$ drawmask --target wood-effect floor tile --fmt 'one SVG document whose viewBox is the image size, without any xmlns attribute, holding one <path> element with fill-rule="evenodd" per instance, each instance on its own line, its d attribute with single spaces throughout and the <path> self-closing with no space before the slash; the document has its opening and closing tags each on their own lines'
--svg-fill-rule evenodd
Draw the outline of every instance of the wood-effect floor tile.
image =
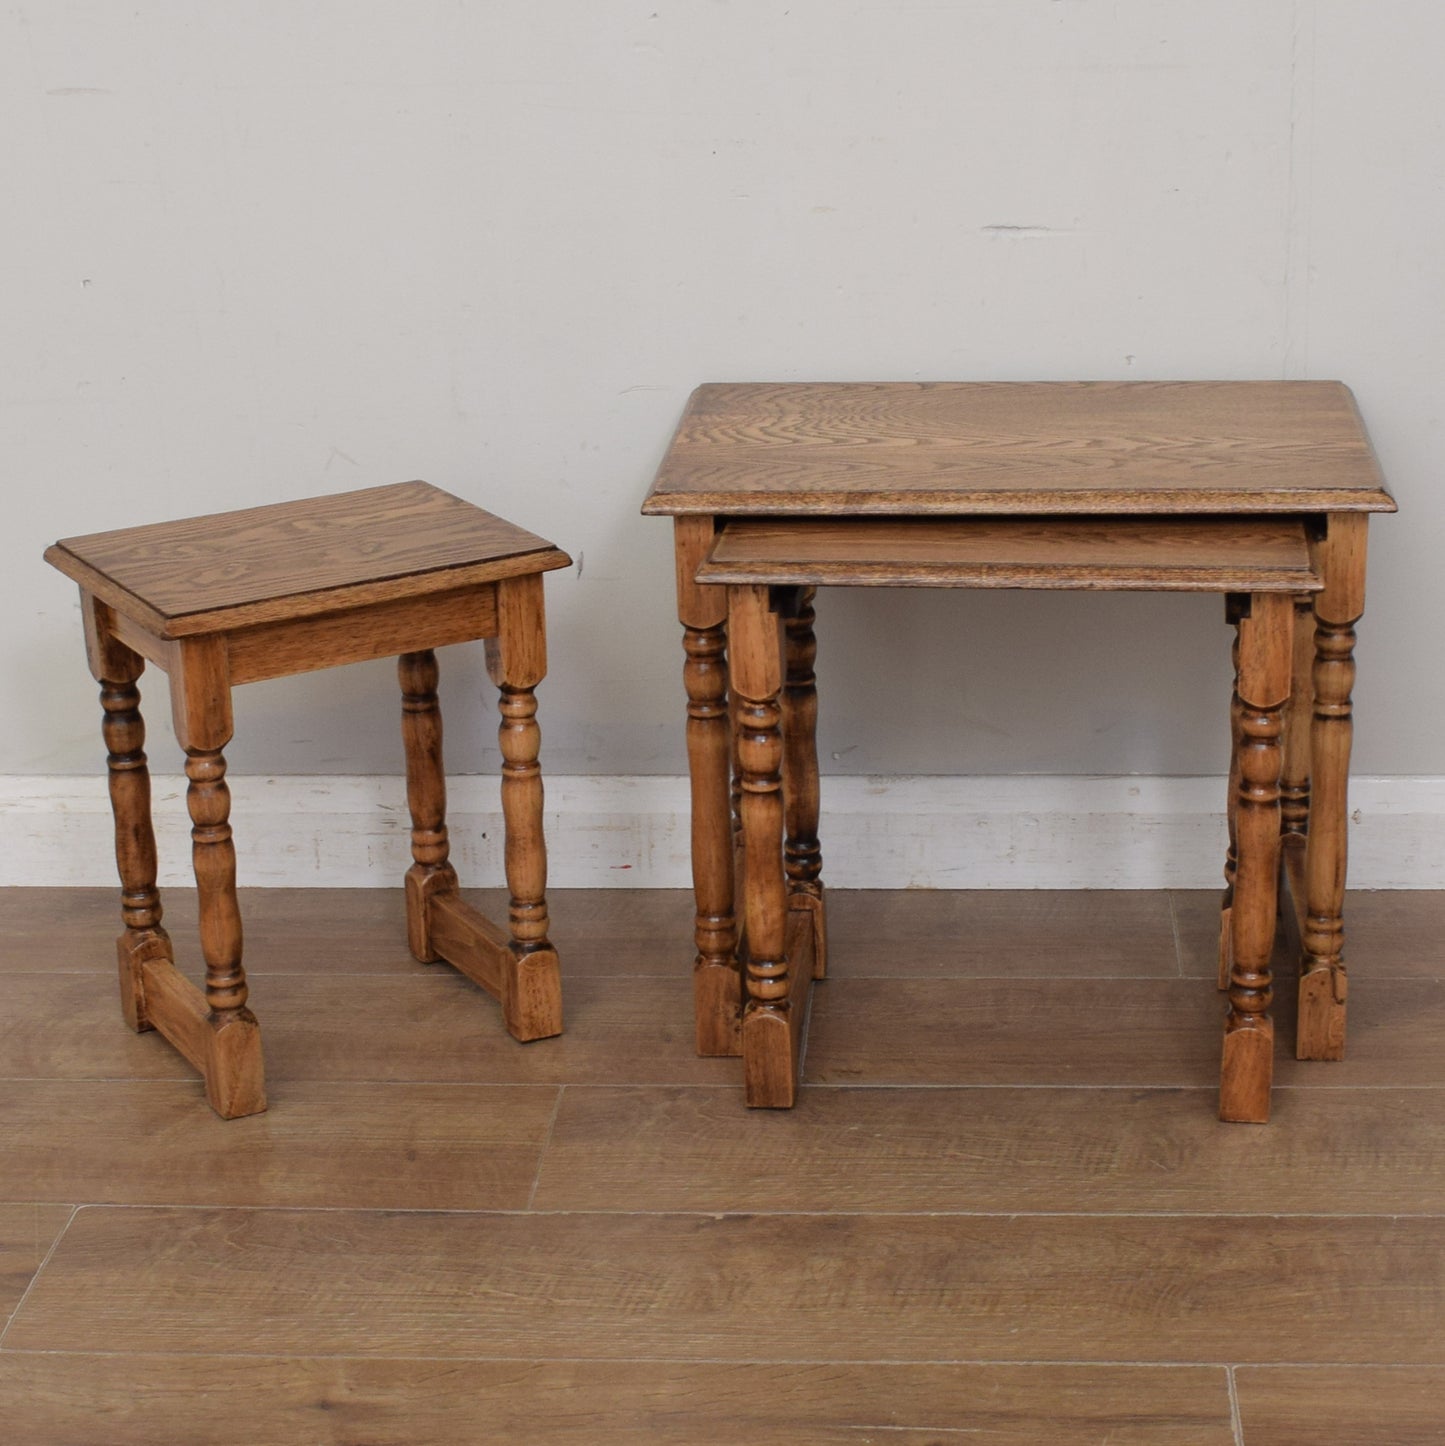
<svg viewBox="0 0 1445 1446">
<path fill-rule="evenodd" d="M 238 894 L 245 934 L 245 965 L 251 974 L 408 973 L 414 966 L 406 942 L 404 894 L 399 884 L 391 889 L 242 888 Z M 691 890 L 553 889 L 548 894 L 552 938 L 568 975 L 620 974 L 685 975 L 693 962 L 693 900 Z M 121 931 L 118 889 L 55 889 L 0 887 L 0 972 L 80 972 L 114 974 L 114 941 Z M 195 889 L 175 888 L 163 890 L 164 921 L 182 957 L 198 955 Z M 464 889 L 463 895 L 491 919 L 505 926 L 508 896 L 506 889 Z"/>
<path fill-rule="evenodd" d="M 507 1034 L 496 1001 L 444 964 L 412 965 L 409 975 L 360 977 L 340 996 L 335 978 L 278 975 L 254 979 L 250 1002 L 261 1024 L 269 1097 L 280 1098 L 286 1080 L 386 1080 L 443 1083 L 734 1083 L 738 1077 L 737 1060 L 700 1059 L 695 1055 L 690 977 L 661 980 L 583 978 L 564 984 L 564 1035 L 521 1045 Z M 121 1020 L 113 982 L 82 975 L 0 975 L 0 1078 L 89 1079 L 189 1079 L 194 1071 L 158 1034 L 134 1035 Z"/>
<path fill-rule="evenodd" d="M 1320 1360 L 1445 1365 L 1445 1219 L 1373 1219 L 1056 1216 L 441 1214 L 88 1207 L 80 1210 L 17 1313 L 5 1344 L 15 1350 L 182 1353 L 218 1339 L 258 1354 L 706 1360 L 1224 1364 L 1244 1353 L 1263 1364 Z"/>
<path fill-rule="evenodd" d="M 1225 1004 L 1210 980 L 925 980 L 831 979 L 814 989 L 805 1065 L 807 1082 L 834 1085 L 1081 1084 L 1123 1086 L 1184 1086 L 1217 1083 Z M 1445 1085 L 1445 981 L 1384 980 L 1350 992 L 1350 1039 L 1344 1062 L 1295 1061 L 1292 991 L 1281 988 L 1276 997 L 1276 1083 L 1304 1086 Z"/>
<path fill-rule="evenodd" d="M 1364 987 L 1373 979 L 1405 978 L 1436 979 L 1445 977 L 1445 891 L 1425 890 L 1350 891 L 1344 904 L 1345 956 L 1354 978 Z M 1172 895 L 1178 929 L 1182 972 L 1188 976 L 1211 977 L 1217 968 L 1217 942 L 1221 890 L 1180 890 Z M 1296 956 L 1283 961 L 1294 969 Z"/>
<path fill-rule="evenodd" d="M 37 1270 L 71 1217 L 73 1206 L 57 1204 L 16 1204 L 0 1203 L 0 1332 L 30 1285 Z"/>
<path fill-rule="evenodd" d="M 245 936 L 245 962 L 250 973 L 405 972 L 413 963 L 407 947 L 402 889 L 242 889 L 238 892 Z M 85 972 L 115 976 L 115 940 L 122 931 L 118 889 L 0 888 L 0 972 Z M 199 957 L 196 894 L 192 887 L 162 890 L 163 923 L 172 936 L 179 957 Z"/>
<path fill-rule="evenodd" d="M 559 1092 L 549 1087 L 393 1085 L 286 1082 L 274 1088 L 268 1112 L 224 1123 L 206 1107 L 201 1082 L 106 1082 L 0 1081 L 0 1199 L 141 1203 L 319 1206 L 388 1209 L 520 1209 L 527 1205 Z"/>
<path fill-rule="evenodd" d="M 1178 970 L 1168 895 L 1162 891 L 1018 891 L 832 890 L 827 895 L 830 977 L 1005 977 L 1174 976 Z"/>
<path fill-rule="evenodd" d="M 232 1443 L 243 1421 L 247 1446 L 352 1446 L 360 1440 L 376 1446 L 626 1446 L 716 1446 L 728 1440 L 759 1446 L 862 1446 L 869 1441 L 928 1446 L 957 1438 L 988 1446 L 1233 1446 L 1227 1378 L 1223 1368 L 914 1365 L 819 1366 L 649 1363 L 332 1360 L 163 1356 L 114 1358 L 0 1353 L 0 1408 L 19 1439 L 55 1446 L 94 1446 L 100 1432 L 108 1446 L 153 1446 L 160 1428 L 174 1441 Z"/>
<path fill-rule="evenodd" d="M 1011 1211 L 1428 1214 L 1445 1212 L 1445 1090 L 1278 1090 L 1271 1129 L 1254 1130 L 1219 1123 L 1214 1087 L 1188 1090 L 1066 1089 L 805 1089 L 793 1111 L 748 1111 L 734 1090 L 596 1088 L 565 1091 L 543 1164 L 535 1202 L 539 1209 L 697 1211 Z"/>
<path fill-rule="evenodd" d="M 1242 1368 L 1235 1373 L 1245 1446 L 1319 1446 L 1326 1442 L 1352 1446 L 1438 1446 L 1445 1438 L 1445 1370 L 1402 1367 L 1330 1367 L 1324 1368 Z"/>
</svg>

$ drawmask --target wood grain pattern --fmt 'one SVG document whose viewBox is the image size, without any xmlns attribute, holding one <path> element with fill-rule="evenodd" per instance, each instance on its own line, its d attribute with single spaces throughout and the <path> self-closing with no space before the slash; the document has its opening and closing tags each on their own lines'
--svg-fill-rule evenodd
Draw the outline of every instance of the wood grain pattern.
<svg viewBox="0 0 1445 1446">
<path fill-rule="evenodd" d="M 841 890 L 829 888 L 829 977 L 910 977 L 933 978 L 1014 977 L 1169 977 L 1177 972 L 1172 922 L 1166 894 L 1147 890 L 898 890 Z"/>
<path fill-rule="evenodd" d="M 303 616 L 315 616 L 343 608 L 569 566 L 571 559 L 543 539 L 424 482 L 408 483 L 64 539 L 48 550 L 45 559 L 113 607 L 133 615 L 166 639 Z"/>
<path fill-rule="evenodd" d="M 644 507 L 646 513 L 786 513 L 1173 512 L 1394 510 L 1348 388 L 1337 382 L 1090 382 L 1056 383 L 708 384 L 694 392 Z"/>
<path fill-rule="evenodd" d="M 225 1440 L 243 1419 L 249 1446 L 351 1446 L 362 1439 L 370 1446 L 474 1446 L 483 1436 L 488 1446 L 717 1446 L 724 1438 L 762 1446 L 859 1446 L 884 1438 L 892 1446 L 933 1446 L 957 1436 L 979 1446 L 1184 1446 L 1233 1446 L 1226 1373 L 1209 1367 L 902 1365 L 835 1366 L 759 1364 L 327 1360 L 298 1357 L 232 1361 L 174 1355 L 124 1358 L 11 1355 L 0 1356 L 0 1398 L 13 1402 L 9 1419 L 20 1438 L 56 1446 L 93 1446 L 96 1421 L 104 1420 L 107 1446 L 154 1446 L 156 1420 L 185 1424 L 191 1441 Z"/>
<path fill-rule="evenodd" d="M 1445 1219 L 1252 1218 L 1246 1231 L 1200 1217 L 513 1214 L 124 1208 L 98 1206 L 77 1215 L 13 1321 L 5 1345 L 14 1350 L 185 1351 L 221 1332 L 260 1354 L 690 1360 L 940 1361 L 997 1359 L 1005 1347 L 1013 1361 L 1210 1363 L 1236 1360 L 1243 1341 L 1253 1360 L 1282 1363 L 1317 1360 L 1322 1340 L 1339 1362 L 1445 1364 Z"/>
<path fill-rule="evenodd" d="M 830 971 L 837 977 L 872 975 L 961 978 L 981 976 L 1174 976 L 1176 966 L 1170 895 L 1158 890 L 830 890 L 828 908 L 835 925 Z M 402 896 L 385 889 L 239 888 L 238 895 L 246 932 L 249 979 L 275 974 L 411 973 Z M 613 975 L 674 976 L 679 970 L 675 941 L 687 938 L 694 912 L 690 890 L 548 889 L 552 931 L 568 977 Z M 114 934 L 114 893 L 108 889 L 0 888 L 0 972 L 99 972 L 111 968 L 110 944 Z M 1425 891 L 1351 895 L 1347 906 L 1373 975 L 1445 973 L 1430 943 L 1445 926 L 1445 896 Z M 1174 893 L 1186 966 L 1218 913 L 1218 894 Z M 195 933 L 195 890 L 166 889 L 166 922 L 177 939 Z M 506 914 L 506 890 L 462 889 L 462 897 L 490 919 Z"/>
<path fill-rule="evenodd" d="M 1303 525 L 1296 519 L 1207 517 L 1194 519 L 1112 517 L 1107 519 L 966 518 L 848 518 L 808 520 L 739 519 L 726 522 L 696 576 L 701 583 L 768 584 L 1237 592 L 1318 590 L 1322 583 L 1312 571 Z"/>
<path fill-rule="evenodd" d="M 1268 1012 L 1272 996 L 1271 959 L 1276 932 L 1281 849 L 1280 783 L 1285 706 L 1291 689 L 1294 599 L 1279 594 L 1254 594 L 1238 624 L 1236 695 L 1239 699 L 1234 872 L 1229 910 L 1230 938 L 1229 1008 L 1225 1025 L 1220 1104 L 1220 1119 L 1239 1122 L 1267 1123 L 1274 1048 L 1274 1026 Z"/>
<path fill-rule="evenodd" d="M 742 1043 L 746 1100 L 752 1107 L 785 1108 L 792 1105 L 796 1091 L 801 1011 L 788 973 L 788 895 L 783 859 L 784 835 L 782 692 L 785 674 L 781 623 L 765 587 L 729 588 L 729 623 L 731 682 L 737 698 L 736 744 L 740 768 L 742 845 L 746 861 L 746 881 L 742 896 L 744 929 Z"/>
<path fill-rule="evenodd" d="M 405 874 L 408 944 L 414 959 L 429 963 L 439 957 L 430 936 L 429 905 L 435 895 L 456 893 L 459 881 L 449 861 L 449 838 L 446 822 L 446 786 L 443 755 L 443 726 L 437 690 L 440 672 L 433 649 L 404 652 L 397 659 L 398 679 L 402 695 L 402 729 L 413 862 Z"/>
<path fill-rule="evenodd" d="M 786 1114 L 740 1110 L 734 1091 L 697 1088 L 592 1088 L 564 1093 L 533 1202 L 542 1210 L 803 1212 L 1038 1211 L 1219 1214 L 1435 1214 L 1445 1193 L 1445 1093 L 1437 1089 L 1277 1089 L 1278 1129 L 1235 1131 L 1212 1122 L 1213 1090 L 1198 1088 L 803 1088 L 796 1109 Z"/>
<path fill-rule="evenodd" d="M 1348 1442 L 1350 1446 L 1439 1446 L 1445 1421 L 1445 1370 L 1437 1368 L 1332 1366 L 1325 1368 L 1241 1368 L 1234 1373 L 1246 1446 L 1318 1446 L 1324 1442 Z"/>
<path fill-rule="evenodd" d="M 286 1089 L 270 1111 L 220 1127 L 206 1111 L 196 1109 L 194 1087 L 185 1083 L 26 1081 L 0 1081 L 0 1200 L 53 1200 L 73 1193 L 91 1203 L 142 1204 L 355 1207 L 374 1209 L 517 1209 L 526 1206 L 557 1097 L 555 1088 L 409 1084 L 295 1083 Z"/>
<path fill-rule="evenodd" d="M 50 1203 L 0 1204 L 0 1333 L 30 1284 L 37 1270 L 73 1214 L 72 1205 Z"/>
<path fill-rule="evenodd" d="M 1299 1058 L 1340 1059 L 1344 1054 L 1348 984 L 1344 955 L 1343 905 L 1347 867 L 1348 770 L 1353 737 L 1354 630 L 1364 610 L 1367 517 L 1331 517 L 1326 536 L 1315 544 L 1316 563 L 1328 586 L 1315 599 L 1315 655 L 1312 673 L 1314 700 L 1310 741 L 1312 815 L 1305 848 L 1306 909 L 1302 934 L 1302 965 L 1299 989 L 1300 1025 L 1297 1047 Z"/>
<path fill-rule="evenodd" d="M 159 1421 L 168 1439 L 257 1441 L 721 1442 L 1004 1442 L 1232 1442 L 1225 1364 L 1234 1366 L 1247 1443 L 1435 1441 L 1445 1335 L 1445 1162 L 1445 984 L 1375 972 L 1441 970 L 1436 940 L 1444 895 L 1356 896 L 1356 949 L 1373 939 L 1369 987 L 1358 991 L 1350 1060 L 1322 1066 L 1286 1058 L 1293 1000 L 1283 998 L 1275 1129 L 1249 1132 L 1213 1120 L 1211 896 L 1174 898 L 1189 979 L 1066 978 L 1071 968 L 1107 969 L 1107 950 L 1070 957 L 1066 935 L 1137 896 L 981 896 L 853 897 L 855 920 L 906 931 L 908 960 L 878 959 L 879 979 L 835 977 L 814 1007 L 854 1026 L 887 1020 L 867 1007 L 886 997 L 913 1027 L 853 1037 L 866 1072 L 897 1072 L 899 1045 L 922 1054 L 921 1088 L 805 1087 L 793 1112 L 742 1110 L 731 1064 L 695 1058 L 675 944 L 692 908 L 687 893 L 588 892 L 558 918 L 598 952 L 569 984 L 572 1033 L 540 1050 L 506 1040 L 464 979 L 408 961 L 400 891 L 255 891 L 247 920 L 277 951 L 256 970 L 273 1056 L 271 1113 L 219 1125 L 182 1059 L 117 1027 L 107 990 L 95 989 L 113 931 L 113 891 L 0 890 L 0 1077 L 0 1130 L 0 1193 L 87 1203 L 0 1349 L 0 1405 L 7 1441 L 153 1443 Z M 0 1205 L 0 1327 L 71 1212 L 69 1205 Z M 1119 1086 L 1168 1060 L 1171 1037 L 1200 1043 L 1192 1088 Z M 1118 933 L 1140 929 L 1139 966 L 1168 925 L 1163 895 L 1120 917 Z M 561 1066 L 540 1089 L 417 1081 L 539 1068 Z M 999 943 L 999 978 L 950 978 L 987 965 L 959 947 L 972 922 Z M 1051 979 L 1019 977 L 1007 948 L 1055 963 Z M 179 890 L 167 923 L 188 924 L 194 896 Z M 1165 1041 L 1152 1056 L 1125 1046 L 1135 1032 Z M 982 1058 L 990 1088 L 957 1087 Z M 1117 1032 L 1121 996 L 1135 1031 Z"/>
<path fill-rule="evenodd" d="M 844 1085 L 1086 1084 L 1122 1087 L 1209 1084 L 1217 1072 L 1219 1003 L 1212 979 L 1191 980 L 869 979 L 835 977 L 813 993 L 806 1075 L 811 1082 Z M 737 1084 L 736 1065 L 695 1056 L 687 980 L 657 975 L 641 989 L 630 976 L 583 976 L 568 982 L 569 1032 L 543 1049 L 518 1046 L 500 1030 L 483 994 L 459 975 L 413 965 L 410 975 L 359 975 L 353 1005 L 338 1015 L 336 973 L 253 978 L 253 995 L 268 1022 L 266 1049 L 269 1080 L 399 1080 L 472 1083 Z M 0 1018 L 29 1018 L 31 1027 L 0 1030 L 0 1078 L 184 1080 L 190 1071 L 175 1053 L 118 1027 L 110 998 L 96 990 L 94 974 L 0 974 Z M 1397 978 L 1360 992 L 1352 1057 L 1326 1071 L 1277 1053 L 1276 1084 L 1328 1087 L 1445 1084 L 1445 982 Z M 1127 995 L 1134 1029 L 1126 1046 L 1116 1038 L 1120 991 Z M 1292 1039 L 1293 1009 L 1284 998 L 1277 1003 L 1282 1040 Z"/>
<path fill-rule="evenodd" d="M 1182 981 L 1132 980 L 1123 986 L 1108 980 L 977 980 L 966 984 L 928 979 L 879 980 L 834 978 L 815 994 L 811 1012 L 805 1081 L 833 1085 L 1087 1084 L 1122 1087 L 1207 1084 L 1218 1072 L 1219 1001 L 1213 978 Z M 1445 985 L 1436 980 L 1384 981 L 1359 999 L 1352 1057 L 1324 1072 L 1276 1049 L 1275 1083 L 1312 1087 L 1445 1083 L 1445 1056 L 1430 1031 L 1445 1029 Z M 1282 1041 L 1292 1039 L 1294 1009 L 1282 998 L 1277 1003 Z M 1119 1030 L 1120 994 L 1128 999 L 1130 1030 Z"/>
<path fill-rule="evenodd" d="M 425 639 L 431 649 L 492 636 L 497 628 L 495 589 L 485 584 L 475 584 L 465 589 L 373 603 L 322 616 L 283 620 L 239 629 L 227 637 L 232 681 L 236 685 L 378 658 L 397 656 L 415 648 L 419 639 Z"/>
</svg>

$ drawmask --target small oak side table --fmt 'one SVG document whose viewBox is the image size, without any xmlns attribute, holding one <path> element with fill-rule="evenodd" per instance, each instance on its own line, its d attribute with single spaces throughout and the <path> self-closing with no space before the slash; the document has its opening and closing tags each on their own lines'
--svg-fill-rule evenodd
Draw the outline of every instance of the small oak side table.
<svg viewBox="0 0 1445 1446">
<path fill-rule="evenodd" d="M 1220 931 L 1221 987 L 1229 988 L 1220 1113 L 1228 1120 L 1267 1120 L 1273 1043 L 1270 964 L 1277 877 L 1285 877 L 1303 941 L 1297 1056 L 1330 1060 L 1343 1055 L 1346 993 L 1342 922 L 1354 627 L 1363 612 L 1367 515 L 1394 510 L 1349 390 L 1337 382 L 716 384 L 694 392 L 642 511 L 674 517 L 678 607 L 684 633 L 696 918 L 695 1000 L 698 1052 L 742 1055 L 748 1104 L 788 1108 L 797 1096 L 799 1043 L 811 980 L 826 971 L 826 933 L 819 828 L 813 593 L 828 584 L 1219 591 L 1238 630 L 1229 798 L 1230 845 Z"/>
<path fill-rule="evenodd" d="M 549 941 L 535 689 L 546 669 L 542 574 L 571 563 L 554 545 L 422 481 L 66 539 L 46 550 L 46 560 L 80 584 L 87 657 L 101 691 L 125 929 L 118 941 L 122 1013 L 135 1030 L 157 1029 L 202 1073 L 211 1107 L 228 1119 L 266 1108 L 259 1028 L 247 1002 L 224 747 L 233 735 L 231 688 L 240 684 L 390 655 L 398 655 L 413 863 L 405 878 L 409 946 L 419 961 L 446 960 L 501 1001 L 506 1028 L 519 1041 L 557 1035 L 562 1029 L 558 958 Z M 449 856 L 435 647 L 486 638 L 488 672 L 500 691 L 505 867 L 510 893 L 509 930 L 503 931 L 462 900 Z M 178 972 L 162 917 L 138 681 L 147 660 L 168 674 L 175 733 L 185 753 L 205 978 L 204 994 Z"/>
</svg>

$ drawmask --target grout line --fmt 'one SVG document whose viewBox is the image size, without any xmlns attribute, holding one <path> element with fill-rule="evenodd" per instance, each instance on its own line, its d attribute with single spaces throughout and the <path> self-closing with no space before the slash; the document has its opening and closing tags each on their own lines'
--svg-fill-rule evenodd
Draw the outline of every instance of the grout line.
<svg viewBox="0 0 1445 1446">
<path fill-rule="evenodd" d="M 1219 1360 L 1187 1360 L 1165 1361 L 1104 1358 L 877 1358 L 745 1357 L 635 1355 L 620 1356 L 512 1355 L 463 1354 L 439 1355 L 287 1351 L 181 1351 L 153 1348 L 136 1351 L 22 1347 L 5 1349 L 0 1354 L 13 1357 L 112 1358 L 176 1358 L 209 1360 L 410 1362 L 532 1364 L 591 1364 L 605 1366 L 645 1364 L 689 1366 L 854 1366 L 882 1368 L 937 1367 L 989 1367 L 1038 1369 L 1091 1368 L 1167 1371 L 1232 1368 Z M 1261 1360 L 1249 1362 L 1249 1369 L 1336 1371 L 1342 1367 L 1375 1370 L 1437 1370 L 1440 1362 L 1377 1362 L 1355 1360 L 1306 1362 Z"/>
<path fill-rule="evenodd" d="M 1166 895 L 1175 954 L 1176 974 L 1181 979 L 1190 977 L 1185 972 L 1182 945 L 1180 935 L 1174 890 L 1167 890 Z"/>
<path fill-rule="evenodd" d="M 449 1079 L 348 1076 L 343 1077 L 271 1076 L 269 1083 L 301 1087 L 371 1087 L 402 1086 L 464 1089 L 685 1090 L 742 1092 L 738 1081 L 666 1080 L 565 1081 L 561 1080 Z M 879 1081 L 845 1082 L 806 1080 L 800 1083 L 801 1090 L 820 1093 L 877 1092 L 1062 1091 L 1179 1093 L 1217 1091 L 1218 1084 L 1142 1081 L 1077 1083 L 1057 1082 L 969 1082 Z M 0 1086 L 8 1084 L 95 1085 L 200 1086 L 199 1077 L 73 1076 L 0 1076 Z M 1419 1084 L 1374 1084 L 1276 1083 L 1274 1092 L 1323 1093 L 1431 1092 L 1445 1090 L 1445 1081 Z"/>
<path fill-rule="evenodd" d="M 532 1211 L 541 1180 L 542 1171 L 551 1142 L 567 1085 L 558 1086 L 557 1094 L 538 1156 L 536 1169 L 525 1207 L 528 1212 Z"/>
<path fill-rule="evenodd" d="M 77 1205 L 72 1208 L 70 1215 L 55 1237 L 46 1253 L 29 1280 L 16 1305 L 7 1318 L 4 1327 L 0 1331 L 0 1349 L 8 1333 L 16 1321 L 42 1273 L 50 1261 L 80 1210 L 85 1207 Z"/>
<path fill-rule="evenodd" d="M 737 1220 L 937 1219 L 942 1220 L 1073 1220 L 1131 1221 L 1137 1220 L 1234 1222 L 1238 1221 L 1429 1222 L 1445 1220 L 1445 1211 L 1383 1211 L 1379 1212 L 1164 1210 L 1079 1210 L 1000 1208 L 986 1210 L 930 1209 L 887 1209 L 848 1207 L 832 1209 L 772 1209 L 741 1206 L 652 1208 L 583 1207 L 579 1208 L 395 1206 L 385 1205 L 311 1205 L 280 1201 L 258 1204 L 234 1203 L 233 1202 L 93 1201 L 74 1208 L 125 1211 L 284 1213 L 295 1214 L 341 1214 L 382 1217 L 423 1216 L 467 1218 L 619 1218 Z M 0 1204 L 41 1206 L 61 1202 L 0 1200 Z"/>
<path fill-rule="evenodd" d="M 1231 1420 L 1235 1446 L 1244 1446 L 1243 1428 L 1235 1375 L 1235 1367 L 1231 1364 L 1226 1369 L 1231 1415 Z"/>
</svg>

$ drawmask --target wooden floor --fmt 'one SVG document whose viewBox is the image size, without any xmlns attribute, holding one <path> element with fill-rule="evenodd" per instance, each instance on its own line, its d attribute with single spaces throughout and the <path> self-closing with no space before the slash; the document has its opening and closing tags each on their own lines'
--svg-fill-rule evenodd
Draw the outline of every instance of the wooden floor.
<svg viewBox="0 0 1445 1446">
<path fill-rule="evenodd" d="M 1405 1446 L 1445 1437 L 1445 894 L 1361 894 L 1351 901 L 1351 1045 L 1344 1064 L 1298 1064 L 1281 1049 L 1273 1124 L 1221 1126 L 1214 1117 L 1221 1003 L 1213 985 L 1216 895 L 1149 893 L 834 894 L 831 907 L 832 978 L 816 992 L 801 1103 L 790 1114 L 744 1111 L 737 1061 L 696 1059 L 690 1043 L 690 897 L 667 891 L 556 892 L 551 898 L 566 982 L 567 1035 L 523 1046 L 506 1037 L 493 1002 L 446 968 L 409 961 L 398 892 L 255 891 L 243 898 L 254 1005 L 264 1029 L 271 1111 L 227 1124 L 212 1116 L 186 1064 L 157 1036 L 128 1033 L 116 1008 L 109 891 L 13 890 L 0 892 L 0 1437 L 17 1443 L 589 1443 L 729 1443 L 1229 1446 Z M 175 894 L 168 913 L 192 962 L 193 901 Z"/>
</svg>

